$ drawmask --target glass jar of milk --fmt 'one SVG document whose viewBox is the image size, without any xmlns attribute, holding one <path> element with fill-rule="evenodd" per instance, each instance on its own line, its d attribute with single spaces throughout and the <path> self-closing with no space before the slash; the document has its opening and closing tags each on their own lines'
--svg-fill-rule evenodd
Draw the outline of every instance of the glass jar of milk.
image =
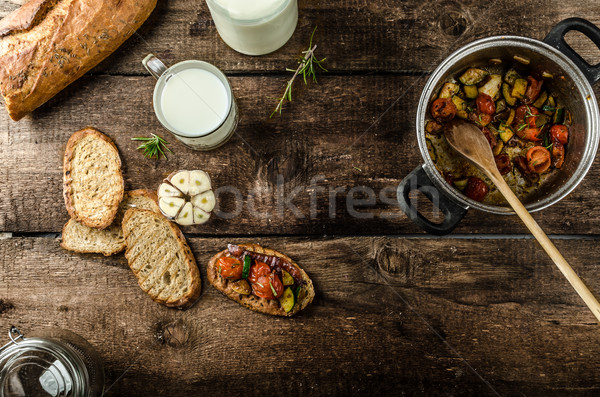
<svg viewBox="0 0 600 397">
<path fill-rule="evenodd" d="M 296 27 L 298 16 L 298 9 L 297 0 L 206 0 L 217 29 L 222 39 L 233 49 L 246 55 L 262 55 L 275 51 L 284 45 L 291 37 Z"/>
<path fill-rule="evenodd" d="M 233 91 L 226 76 L 215 66 L 205 62 L 196 60 L 189 60 L 180 62 L 170 67 L 165 66 L 157 57 L 150 53 L 142 62 L 145 67 L 157 80 L 154 91 L 153 102 L 155 113 L 161 124 L 186 146 L 195 150 L 209 150 L 217 148 L 226 142 L 234 133 L 238 123 L 238 113 Z"/>
</svg>

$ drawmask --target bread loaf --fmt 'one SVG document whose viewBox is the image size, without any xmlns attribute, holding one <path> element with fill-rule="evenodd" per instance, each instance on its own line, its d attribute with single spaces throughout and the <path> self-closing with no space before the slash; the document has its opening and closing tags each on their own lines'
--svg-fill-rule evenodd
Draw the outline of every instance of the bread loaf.
<svg viewBox="0 0 600 397">
<path fill-rule="evenodd" d="M 0 21 L 0 90 L 10 117 L 14 120 L 18 120 L 44 103 L 95 66 L 113 52 L 142 25 L 156 5 L 156 0 L 32 0 Z"/>
<path fill-rule="evenodd" d="M 145 209 L 160 213 L 157 203 L 157 198 L 155 192 L 143 189 L 126 192 L 113 222 L 107 229 L 101 229 L 91 228 L 71 218 L 62 229 L 62 236 L 61 247 L 68 250 L 81 253 L 100 253 L 106 256 L 112 255 L 120 252 L 124 250 L 126 246 L 122 230 L 122 220 L 125 212 L 130 208 L 134 208 Z"/>
<path fill-rule="evenodd" d="M 88 127 L 73 134 L 68 141 L 64 156 L 63 177 L 63 188 L 66 207 L 71 217 L 89 227 L 104 229 L 112 223 L 117 212 L 124 193 L 124 182 L 121 171 L 121 163 L 118 151 L 111 139 L 94 128 Z"/>
<path fill-rule="evenodd" d="M 200 274 L 192 252 L 179 228 L 160 214 L 146 210 L 132 208 L 126 211 L 123 221 L 123 232 L 127 247 L 125 253 L 129 266 L 138 280 L 139 286 L 155 301 L 170 307 L 188 308 L 199 298 L 201 290 L 201 283 Z"/>
</svg>

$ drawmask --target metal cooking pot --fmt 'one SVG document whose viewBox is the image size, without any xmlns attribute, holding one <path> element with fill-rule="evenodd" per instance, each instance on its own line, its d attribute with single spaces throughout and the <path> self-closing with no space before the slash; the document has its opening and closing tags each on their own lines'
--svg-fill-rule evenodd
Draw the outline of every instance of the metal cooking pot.
<svg viewBox="0 0 600 397">
<path fill-rule="evenodd" d="M 600 48 L 600 29 L 588 21 L 578 18 L 570 18 L 558 23 L 542 42 L 530 38 L 515 36 L 496 36 L 475 41 L 454 52 L 436 68 L 427 82 L 420 98 L 416 119 L 417 139 L 424 163 L 405 177 L 398 187 L 397 196 L 401 208 L 416 224 L 429 233 L 439 235 L 450 233 L 457 225 L 471 207 L 485 212 L 497 214 L 515 214 L 509 206 L 485 204 L 472 200 L 448 184 L 437 170 L 428 152 L 425 135 L 425 123 L 429 106 L 444 83 L 470 66 L 486 64 L 493 58 L 501 58 L 505 64 L 513 62 L 513 55 L 519 55 L 531 60 L 530 66 L 536 70 L 549 72 L 555 76 L 551 84 L 573 116 L 573 123 L 570 129 L 570 137 L 564 165 L 554 178 L 544 184 L 524 203 L 529 212 L 537 211 L 552 205 L 566 196 L 580 183 L 592 164 L 597 150 L 600 134 L 600 116 L 596 99 L 591 86 L 600 80 L 600 64 L 591 66 L 563 41 L 567 31 L 576 30 L 584 34 Z M 445 215 L 442 223 L 432 223 L 421 214 L 409 198 L 410 191 L 419 190 Z"/>
</svg>

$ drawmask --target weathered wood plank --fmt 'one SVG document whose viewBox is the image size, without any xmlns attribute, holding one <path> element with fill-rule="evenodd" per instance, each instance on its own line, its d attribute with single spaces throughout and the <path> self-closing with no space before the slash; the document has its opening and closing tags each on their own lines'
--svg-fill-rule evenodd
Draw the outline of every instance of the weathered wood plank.
<svg viewBox="0 0 600 397">
<path fill-rule="evenodd" d="M 395 205 L 395 189 L 400 180 L 423 161 L 416 145 L 414 126 L 416 106 L 425 78 L 393 76 L 323 76 L 318 84 L 299 90 L 293 103 L 286 106 L 282 118 L 267 118 L 285 79 L 255 76 L 231 78 L 242 117 L 235 137 L 222 148 L 209 152 L 195 152 L 184 147 L 173 138 L 169 139 L 174 152 L 167 161 L 145 160 L 131 137 L 157 133 L 168 136 L 153 114 L 151 97 L 154 81 L 151 77 L 121 76 L 87 76 L 18 124 L 10 121 L 5 113 L 0 113 L 0 179 L 0 230 L 14 232 L 59 232 L 67 219 L 61 191 L 62 156 L 67 139 L 75 131 L 90 124 L 104 131 L 115 140 L 122 156 L 127 188 L 156 188 L 164 176 L 177 169 L 204 169 L 212 175 L 215 187 L 228 187 L 234 192 L 221 194 L 221 210 L 225 213 L 199 228 L 187 228 L 186 232 L 214 235 L 223 234 L 405 234 L 421 232 Z M 600 199 L 598 184 L 600 169 L 597 162 L 583 182 L 567 199 L 535 216 L 547 233 L 596 234 L 600 224 L 596 204 Z M 527 233 L 514 217 L 490 216 L 472 210 L 455 232 L 460 233 Z M 377 197 L 375 204 L 364 203 L 355 210 L 346 206 L 350 191 L 357 199 L 371 193 Z M 241 212 L 231 220 L 226 214 L 235 214 L 238 208 Z M 244 199 L 237 203 L 235 191 Z"/>
<path fill-rule="evenodd" d="M 437 2 L 373 0 L 349 0 L 330 2 L 315 0 L 301 0 L 298 27 L 292 39 L 281 49 L 270 55 L 259 57 L 244 56 L 230 49 L 219 37 L 205 2 L 192 0 L 158 1 L 157 8 L 142 28 L 112 56 L 92 73 L 128 74 L 147 74 L 140 62 L 148 52 L 161 56 L 168 64 L 187 59 L 200 59 L 213 63 L 227 72 L 284 72 L 286 67 L 292 67 L 298 54 L 308 45 L 308 40 L 314 25 L 319 27 L 317 41 L 320 55 L 327 58 L 327 67 L 332 71 L 391 71 L 400 72 L 431 71 L 453 50 L 472 40 L 492 35 L 511 34 L 543 39 L 553 25 L 563 19 L 573 16 L 586 17 L 600 27 L 600 19 L 595 2 L 571 2 L 551 5 L 544 1 L 533 0 L 526 3 L 510 0 L 501 0 L 496 2 L 454 1 Z M 585 40 L 576 36 L 574 40 L 584 56 L 593 58 L 597 52 L 592 47 L 584 45 Z M 0 5 L 0 17 L 16 8 L 22 0 L 1 0 Z"/>
<path fill-rule="evenodd" d="M 210 390 L 212 395 L 237 394 L 383 395 L 387 394 L 494 395 L 483 379 L 501 395 L 551 395 L 592 395 L 600 391 L 600 334 L 593 316 L 548 259 L 540 253 L 533 240 L 501 240 L 350 238 L 328 240 L 292 239 L 258 239 L 262 244 L 281 250 L 297 260 L 311 276 L 318 292 L 314 304 L 294 319 L 278 319 L 248 311 L 224 297 L 205 282 L 199 303 L 185 312 L 165 308 L 152 302 L 138 287 L 122 256 L 108 258 L 92 255 L 76 255 L 60 250 L 58 240 L 45 238 L 13 238 L 0 241 L 0 329 L 16 323 L 25 332 L 47 325 L 69 328 L 85 337 L 97 348 L 105 360 L 108 386 L 127 371 L 106 396 L 188 395 Z M 600 269 L 590 259 L 600 256 L 597 240 L 557 241 L 558 246 L 596 295 L 600 290 Z M 223 239 L 192 239 L 191 244 L 203 274 L 209 257 L 231 241 Z"/>
</svg>

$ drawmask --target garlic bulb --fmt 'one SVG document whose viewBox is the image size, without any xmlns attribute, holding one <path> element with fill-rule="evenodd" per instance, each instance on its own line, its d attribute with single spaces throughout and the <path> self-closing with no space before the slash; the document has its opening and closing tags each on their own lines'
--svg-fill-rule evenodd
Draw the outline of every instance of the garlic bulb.
<svg viewBox="0 0 600 397">
<path fill-rule="evenodd" d="M 210 212 L 214 209 L 216 202 L 215 196 L 211 188 L 211 181 L 209 176 L 206 172 L 199 170 L 189 171 L 184 170 L 174 172 L 165 179 L 158 189 L 159 207 L 164 216 L 183 226 L 205 223 L 210 217 Z"/>
</svg>

